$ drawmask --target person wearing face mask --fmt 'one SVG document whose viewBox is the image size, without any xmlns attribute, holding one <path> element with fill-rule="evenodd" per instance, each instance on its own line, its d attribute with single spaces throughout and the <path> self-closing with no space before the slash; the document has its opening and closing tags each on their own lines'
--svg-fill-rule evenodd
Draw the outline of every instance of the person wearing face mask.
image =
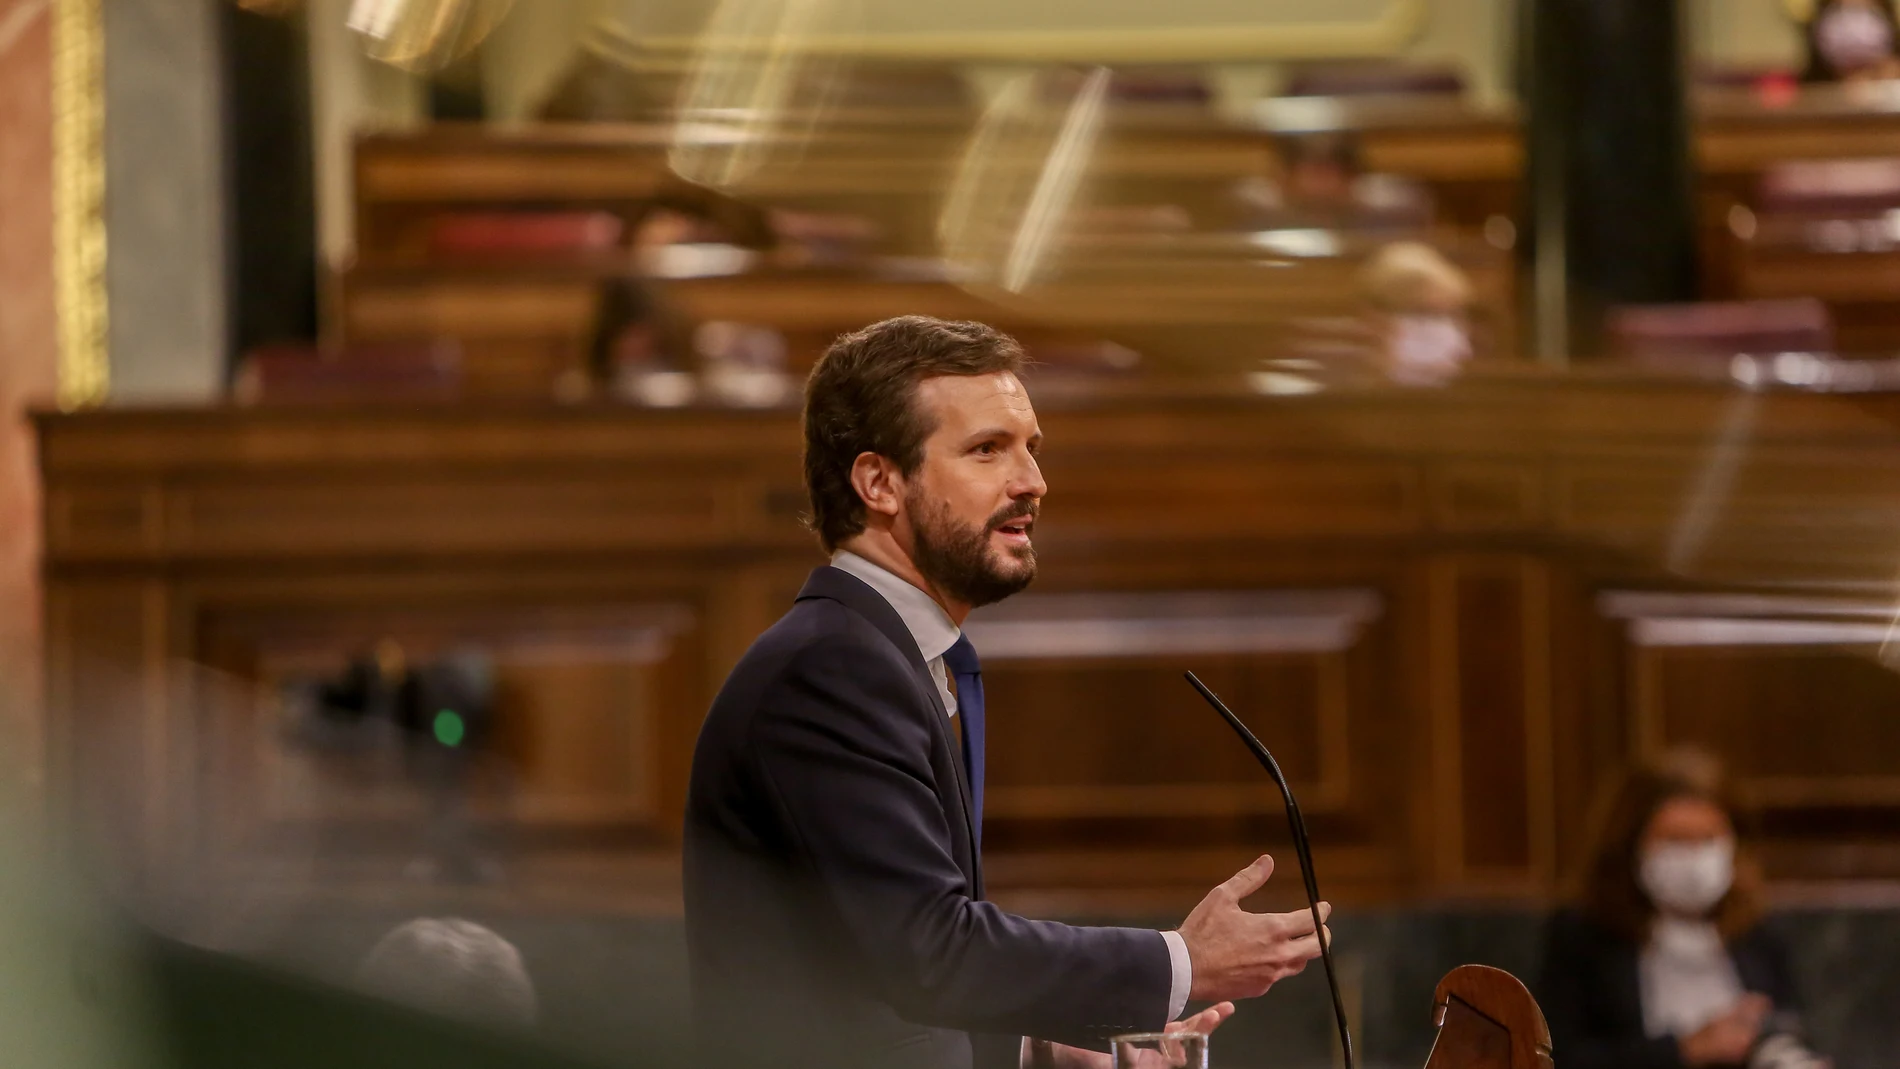
<svg viewBox="0 0 1900 1069">
<path fill-rule="evenodd" d="M 1384 245 L 1370 258 L 1360 285 L 1369 309 L 1366 316 L 1377 338 L 1378 363 L 1385 379 L 1402 386 L 1442 386 L 1455 379 L 1473 356 L 1468 313 L 1473 300 L 1472 285 L 1463 272 L 1435 249 L 1420 242 L 1402 241 Z"/>
<path fill-rule="evenodd" d="M 1893 0 L 1823 0 L 1808 23 L 1807 36 L 1809 59 L 1803 78 L 1809 82 L 1856 82 L 1900 77 L 1900 58 L 1896 58 L 1898 31 Z"/>
<path fill-rule="evenodd" d="M 1794 986 L 1784 945 L 1760 923 L 1760 874 L 1736 836 L 1736 814 L 1717 762 L 1703 752 L 1678 750 L 1629 773 L 1601 817 L 1578 906 L 1554 916 L 1547 933 L 1539 998 L 1549 1020 L 1555 1056 L 1566 1069 L 1673 1069 L 1702 1066 L 1756 1069 L 1820 1069 L 1829 1063 L 1813 1054 L 1800 1039 Z"/>
</svg>

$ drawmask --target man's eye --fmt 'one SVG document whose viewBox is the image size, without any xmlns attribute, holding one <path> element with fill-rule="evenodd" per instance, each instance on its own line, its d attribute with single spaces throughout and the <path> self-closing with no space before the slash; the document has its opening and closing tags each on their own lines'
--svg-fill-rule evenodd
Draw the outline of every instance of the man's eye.
<svg viewBox="0 0 1900 1069">
<path fill-rule="evenodd" d="M 978 445 L 975 451 L 982 455 L 993 455 L 997 450 L 995 444 L 990 442 L 986 442 Z"/>
</svg>

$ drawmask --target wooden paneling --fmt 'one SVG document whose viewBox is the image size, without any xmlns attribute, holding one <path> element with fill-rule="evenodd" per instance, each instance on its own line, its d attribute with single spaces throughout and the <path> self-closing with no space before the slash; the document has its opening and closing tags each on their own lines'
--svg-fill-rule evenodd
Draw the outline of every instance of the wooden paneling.
<svg viewBox="0 0 1900 1069">
<path fill-rule="evenodd" d="M 1322 735 L 1346 731 L 1349 705 L 1345 666 L 1338 654 L 1186 657 L 1178 654 L 1099 661 L 1054 661 L 986 666 L 986 693 L 994 689 L 999 709 L 1011 710 L 994 732 L 997 752 L 985 821 L 1026 822 L 1087 818 L 1172 820 L 1276 814 L 1284 804 L 1248 754 L 1224 736 L 1225 727 L 1196 708 L 1197 696 L 1182 697 L 1181 664 L 1192 662 L 1197 673 L 1239 705 L 1257 711 L 1253 728 L 1276 741 L 1283 766 L 1315 813 L 1336 809 L 1349 793 L 1350 767 L 1343 745 L 1322 746 Z M 1106 716 L 1095 731 L 1077 732 L 1070 716 L 1076 708 L 1144 710 L 1150 715 Z M 1197 768 L 1193 781 L 1183 782 L 1181 768 Z M 1070 741 L 1059 750 L 1045 746 L 1053 738 Z"/>
<path fill-rule="evenodd" d="M 1370 590 L 1164 592 L 1114 595 L 1031 595 L 972 620 L 967 627 L 984 660 L 986 692 L 1006 714 L 997 721 L 987 820 L 1026 823 L 1094 818 L 1190 823 L 1199 819 L 1278 814 L 1284 804 L 1277 791 L 1182 679 L 1192 669 L 1245 714 L 1256 733 L 1275 740 L 1276 755 L 1313 813 L 1331 816 L 1350 811 L 1353 797 L 1352 710 L 1372 697 L 1353 675 L 1363 632 L 1383 615 L 1380 597 Z M 1076 731 L 1074 710 L 1094 708 L 1107 713 L 1092 730 Z M 1191 782 L 1182 782 L 1180 768 L 1197 768 Z"/>
<path fill-rule="evenodd" d="M 1453 532 L 1518 531 L 1544 526 L 1544 482 L 1537 466 L 1521 462 L 1461 462 L 1436 466 L 1430 473 L 1428 488 L 1431 519 L 1437 528 Z"/>
<path fill-rule="evenodd" d="M 172 551 L 183 556 L 301 555 L 358 551 L 373 547 L 385 552 L 460 552 L 505 549 L 519 551 L 556 543 L 579 549 L 575 536 L 583 530 L 601 547 L 687 543 L 711 526 L 722 526 L 726 488 L 691 479 L 664 479 L 631 472 L 594 486 L 533 476 L 447 479 L 423 470 L 403 478 L 397 472 L 366 473 L 344 480 L 305 479 L 288 486 L 260 486 L 248 483 L 194 483 L 177 487 L 168 498 Z M 474 515 L 485 515 L 483 523 L 468 522 Z"/>
<path fill-rule="evenodd" d="M 1638 660 L 1638 707 L 1645 745 L 1691 743 L 1718 746 L 1732 762 L 1745 793 L 1763 807 L 1796 809 L 1900 803 L 1900 678 L 1873 656 L 1875 649 L 1862 645 L 1838 647 L 1748 647 L 1645 652 Z"/>
<path fill-rule="evenodd" d="M 1421 512 L 1417 472 L 1411 465 L 1388 461 L 1335 461 L 1287 467 L 1215 459 L 1185 467 L 1176 459 L 1156 459 L 1064 472 L 1062 511 L 1049 522 L 1057 537 L 1088 539 L 1131 529 L 1148 517 L 1168 515 L 1172 536 L 1179 539 L 1387 535 L 1415 529 Z"/>
<path fill-rule="evenodd" d="M 1451 884 L 1534 884 L 1554 873 L 1549 603 L 1545 565 L 1533 559 L 1506 557 L 1445 557 L 1429 565 L 1432 701 L 1439 875 Z"/>
<path fill-rule="evenodd" d="M 1900 872 L 1893 678 L 1881 661 L 1900 526 L 1900 401 L 1596 376 L 1474 376 L 1449 389 L 1266 398 L 1208 383 L 1064 393 L 1041 406 L 1049 494 L 1038 531 L 1043 573 L 1034 591 L 974 615 L 970 632 L 986 658 L 992 731 L 991 882 L 1009 902 L 1051 909 L 1174 910 L 1264 848 L 1286 853 L 1278 798 L 1178 674 L 1191 667 L 1218 688 L 1278 753 L 1309 811 L 1327 894 L 1361 903 L 1428 894 L 1547 896 L 1569 870 L 1591 800 L 1621 765 L 1666 741 L 1700 740 L 1727 753 L 1759 807 L 1777 880 L 1888 878 Z M 789 411 L 471 408 L 105 411 L 43 416 L 53 768 L 70 809 L 110 817 L 126 841 L 183 828 L 207 851 L 281 828 L 373 825 L 408 804 L 324 785 L 269 721 L 273 681 L 336 668 L 347 653 L 387 637 L 420 651 L 463 641 L 491 652 L 503 679 L 505 779 L 481 810 L 525 843 L 562 843 L 606 869 L 669 863 L 698 719 L 734 658 L 788 605 L 818 553 L 802 527 L 796 418 Z"/>
<path fill-rule="evenodd" d="M 1900 858 L 1888 844 L 1867 841 L 1869 829 L 1900 827 L 1900 678 L 1894 670 L 1891 603 L 1786 596 L 1730 597 L 1703 595 L 1621 593 L 1603 598 L 1603 612 L 1620 623 L 1630 653 L 1629 733 L 1638 754 L 1686 743 L 1705 747 L 1723 756 L 1735 775 L 1737 788 L 1762 825 L 1775 875 L 1837 876 L 1843 869 L 1888 876 L 1900 874 Z"/>
<path fill-rule="evenodd" d="M 134 483 L 121 485 L 95 485 L 63 490 L 49 497 L 44 507 L 47 538 L 73 553 L 130 556 L 161 553 L 165 547 L 164 498 L 152 485 Z"/>
</svg>

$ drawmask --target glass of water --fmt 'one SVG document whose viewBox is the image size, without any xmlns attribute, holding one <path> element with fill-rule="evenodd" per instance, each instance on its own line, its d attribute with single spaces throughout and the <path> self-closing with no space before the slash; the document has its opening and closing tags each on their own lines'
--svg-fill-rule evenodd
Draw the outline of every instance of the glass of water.
<svg viewBox="0 0 1900 1069">
<path fill-rule="evenodd" d="M 1198 1032 L 1183 1031 L 1168 1033 L 1138 1033 L 1113 1037 L 1112 1044 L 1114 1069 L 1208 1069 L 1208 1040 L 1206 1035 Z"/>
</svg>

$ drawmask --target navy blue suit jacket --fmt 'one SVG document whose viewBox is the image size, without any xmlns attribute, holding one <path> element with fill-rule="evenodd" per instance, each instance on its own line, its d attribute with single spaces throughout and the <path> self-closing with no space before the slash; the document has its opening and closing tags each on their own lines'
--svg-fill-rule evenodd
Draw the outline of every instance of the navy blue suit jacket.
<svg viewBox="0 0 1900 1069">
<path fill-rule="evenodd" d="M 897 612 L 873 589 L 840 569 L 815 570 L 791 611 L 756 641 L 727 679 L 702 728 L 694 757 L 685 822 L 685 902 L 694 1005 L 702 1055 L 718 1067 L 875 1066 L 881 1069 L 970 1069 L 1014 1062 L 1021 1034 L 1098 1048 L 1110 1034 L 1161 1028 L 1171 992 L 1172 967 L 1166 941 L 1154 930 L 1080 927 L 1016 917 L 986 901 L 957 741 L 920 652 Z"/>
</svg>

